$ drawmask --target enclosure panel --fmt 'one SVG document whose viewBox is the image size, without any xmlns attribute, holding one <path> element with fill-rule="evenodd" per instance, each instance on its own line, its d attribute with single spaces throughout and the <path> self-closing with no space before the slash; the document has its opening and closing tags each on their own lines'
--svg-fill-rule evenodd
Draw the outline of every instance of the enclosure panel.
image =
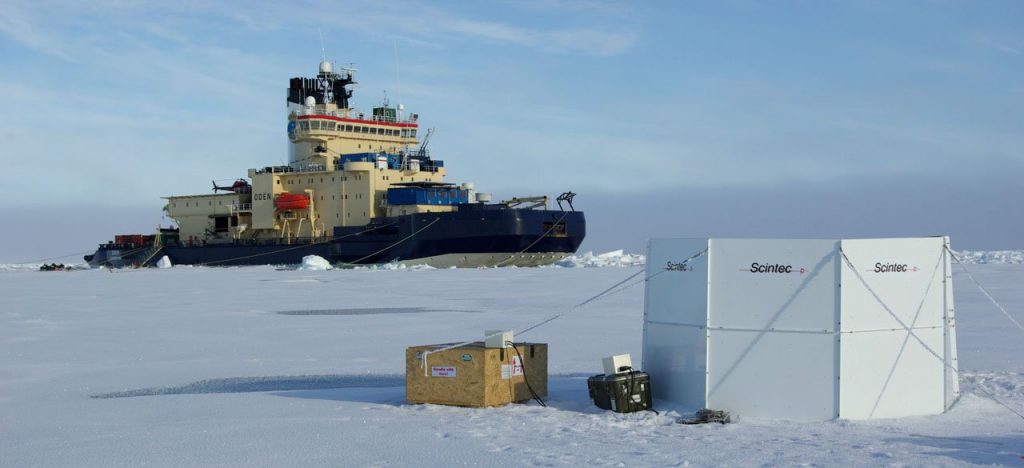
<svg viewBox="0 0 1024 468">
<path fill-rule="evenodd" d="M 944 261 L 945 279 L 944 283 L 945 291 L 945 336 L 944 340 L 945 350 L 945 409 L 950 408 L 954 402 L 960 398 L 959 377 L 959 369 L 956 334 L 956 322 L 953 292 L 951 256 L 947 250 Z M 949 249 L 949 237 L 943 237 L 944 248 Z"/>
<path fill-rule="evenodd" d="M 740 416 L 801 421 L 817 421 L 833 419 L 836 415 L 837 370 L 835 363 L 835 336 L 830 333 L 805 333 L 761 331 L 734 331 L 711 329 L 708 350 L 709 373 L 708 378 L 708 404 L 710 408 L 728 410 Z"/>
<path fill-rule="evenodd" d="M 694 410 L 706 407 L 705 388 L 707 364 L 706 347 L 706 332 L 703 328 L 657 323 L 647 323 L 644 328 L 643 351 L 643 370 L 649 374 L 654 397 L 688 406 Z"/>
<path fill-rule="evenodd" d="M 834 331 L 838 315 L 836 258 L 838 242 L 831 240 L 723 239 L 711 239 L 711 250 L 709 306 L 709 325 L 714 328 L 762 330 L 773 329 L 808 331 Z"/>
<path fill-rule="evenodd" d="M 940 327 L 944 325 L 946 292 L 944 283 L 945 261 L 944 238 L 879 239 L 841 240 L 841 248 L 849 263 L 844 260 L 841 272 L 841 330 L 848 331 L 926 327 Z"/>
<path fill-rule="evenodd" d="M 708 239 L 651 239 L 648 245 L 646 294 L 645 303 L 645 320 L 706 326 L 707 318 L 707 301 L 708 255 L 699 255 L 707 249 Z"/>
<path fill-rule="evenodd" d="M 881 331 L 841 334 L 840 351 L 841 356 L 840 373 L 840 417 L 847 419 L 865 419 L 937 414 L 945 410 L 944 387 L 945 367 L 942 355 L 944 348 L 944 331 L 940 328 L 914 329 L 912 335 L 905 330 Z"/>
</svg>

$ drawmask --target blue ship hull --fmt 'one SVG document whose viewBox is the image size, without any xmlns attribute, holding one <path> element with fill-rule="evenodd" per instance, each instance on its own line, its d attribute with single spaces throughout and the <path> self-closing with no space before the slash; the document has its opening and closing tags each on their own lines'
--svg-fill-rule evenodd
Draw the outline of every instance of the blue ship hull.
<svg viewBox="0 0 1024 468">
<path fill-rule="evenodd" d="M 290 244 L 247 241 L 216 244 L 190 245 L 174 242 L 159 247 L 127 249 L 111 244 L 104 245 L 94 254 L 85 258 L 93 266 L 149 266 L 165 255 L 175 264 L 222 266 L 277 264 L 281 265 L 300 264 L 305 256 L 318 255 L 335 264 L 374 264 L 394 262 L 430 263 L 436 266 L 476 266 L 550 263 L 565 255 L 575 253 L 585 237 L 585 218 L 582 212 L 571 211 L 508 209 L 497 205 L 459 205 L 456 211 L 377 218 L 365 226 L 335 228 L 332 238 L 320 240 L 301 240 Z"/>
</svg>

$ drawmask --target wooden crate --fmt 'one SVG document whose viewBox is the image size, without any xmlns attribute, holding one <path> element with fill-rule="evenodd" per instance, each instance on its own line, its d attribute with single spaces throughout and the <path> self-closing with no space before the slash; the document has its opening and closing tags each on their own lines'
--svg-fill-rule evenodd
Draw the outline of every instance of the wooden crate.
<svg viewBox="0 0 1024 468">
<path fill-rule="evenodd" d="M 522 365 L 517 369 L 513 364 L 518 357 L 514 348 L 486 348 L 482 341 L 467 346 L 429 354 L 425 368 L 422 362 L 423 352 L 442 348 L 448 345 L 430 345 L 410 347 L 406 352 L 406 398 L 411 403 L 426 403 L 473 407 L 499 406 L 531 399 L 531 394 L 526 384 L 526 377 L 534 391 L 542 398 L 547 395 L 547 344 L 537 343 L 515 343 L 522 357 Z"/>
</svg>

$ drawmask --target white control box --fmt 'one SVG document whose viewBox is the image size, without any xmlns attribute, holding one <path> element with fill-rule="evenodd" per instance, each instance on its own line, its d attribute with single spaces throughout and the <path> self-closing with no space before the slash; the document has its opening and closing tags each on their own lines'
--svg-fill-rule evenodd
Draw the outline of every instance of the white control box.
<svg viewBox="0 0 1024 468">
<path fill-rule="evenodd" d="M 603 361 L 603 365 L 605 374 L 610 376 L 613 375 L 626 372 L 629 370 L 620 370 L 625 367 L 632 368 L 631 358 L 629 354 L 623 354 L 621 355 L 616 355 L 604 358 Z"/>
<path fill-rule="evenodd" d="M 508 348 L 514 337 L 513 331 L 509 330 L 487 330 L 485 333 L 485 348 Z"/>
</svg>

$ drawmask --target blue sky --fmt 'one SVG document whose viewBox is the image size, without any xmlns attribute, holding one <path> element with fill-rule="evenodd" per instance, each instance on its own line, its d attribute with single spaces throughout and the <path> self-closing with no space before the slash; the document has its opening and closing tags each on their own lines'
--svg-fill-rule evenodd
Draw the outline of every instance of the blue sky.
<svg viewBox="0 0 1024 468">
<path fill-rule="evenodd" d="M 366 109 L 380 102 L 385 92 L 437 131 L 431 145 L 434 155 L 446 160 L 451 180 L 470 181 L 500 196 L 557 193 L 569 188 L 595 198 L 754 187 L 762 193 L 811 186 L 822 192 L 848 190 L 878 179 L 911 180 L 924 190 L 942 190 L 952 184 L 974 193 L 1019 183 L 1024 161 L 1024 3 L 931 1 L 785 2 L 625 2 L 528 0 L 504 2 L 6 2 L 0 10 L 0 157 L 7 200 L 20 207 L 143 206 L 159 210 L 162 195 L 206 192 L 210 180 L 243 177 L 247 168 L 279 163 L 286 159 L 284 90 L 290 77 L 313 75 L 321 55 L 321 32 L 329 59 L 358 68 L 355 105 Z M 1004 219 L 1022 217 L 1016 202 L 993 198 L 989 203 L 1005 205 Z M 1022 236 L 1019 224 L 1006 224 L 1005 246 Z M 677 199 L 651 210 L 711 200 Z"/>
</svg>

